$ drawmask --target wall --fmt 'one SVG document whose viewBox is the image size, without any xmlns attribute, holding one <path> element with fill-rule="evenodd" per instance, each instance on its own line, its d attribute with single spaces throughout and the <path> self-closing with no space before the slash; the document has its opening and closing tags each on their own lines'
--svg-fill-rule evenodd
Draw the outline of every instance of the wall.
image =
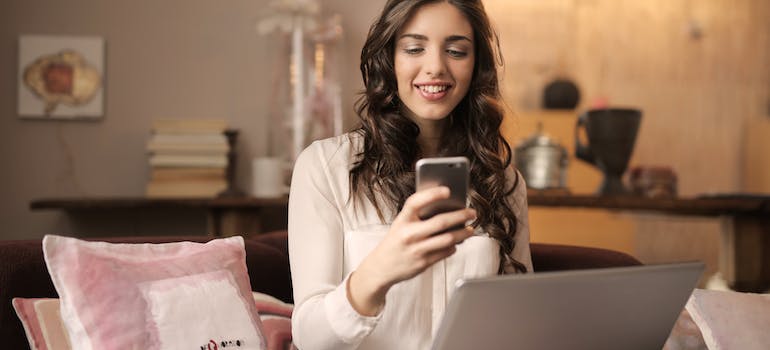
<svg viewBox="0 0 770 350">
<path fill-rule="evenodd" d="M 770 112 L 770 27 L 765 16 L 770 12 L 770 3 L 761 0 L 735 2 L 723 0 L 705 2 L 652 0 L 648 1 L 567 0 L 515 1 L 492 0 L 485 3 L 491 12 L 506 15 L 496 17 L 506 59 L 505 80 L 508 100 L 518 111 L 538 108 L 541 88 L 554 76 L 565 75 L 577 80 L 584 96 L 581 108 L 587 107 L 593 99 L 604 98 L 614 105 L 639 107 L 645 112 L 632 164 L 670 164 L 680 176 L 681 194 L 690 195 L 706 192 L 733 191 L 740 189 L 740 172 L 741 134 L 747 121 L 766 117 Z"/>
<path fill-rule="evenodd" d="M 149 1 L 111 2 L 80 0 L 66 1 L 3 1 L 0 13 L 0 48 L 0 74 L 3 78 L 0 88 L 0 121 L 3 176 L 0 186 L 3 197 L 0 207 L 0 221 L 5 223 L 1 238 L 37 237 L 49 232 L 69 233 L 68 220 L 57 212 L 31 212 L 26 208 L 30 200 L 43 197 L 76 196 L 138 196 L 143 194 L 148 169 L 144 146 L 152 119 L 160 118 L 227 118 L 232 126 L 242 130 L 244 157 L 262 151 L 264 138 L 262 108 L 268 87 L 258 83 L 270 68 L 262 64 L 269 54 L 260 49 L 263 39 L 255 35 L 254 24 L 260 9 L 260 1 L 228 1 L 226 7 L 212 1 Z M 102 35 L 106 40 L 106 111 L 103 119 L 95 122 L 56 122 L 21 120 L 16 117 L 17 38 L 21 34 Z"/>
<path fill-rule="evenodd" d="M 750 120 L 742 135 L 743 141 L 743 155 L 744 153 L 742 172 L 742 187 L 745 191 L 770 193 L 770 136 L 770 118 Z"/>
<path fill-rule="evenodd" d="M 0 160 L 4 170 L 0 174 L 0 223 L 5 224 L 0 239 L 39 237 L 50 232 L 67 233 L 77 229 L 67 216 L 54 211 L 29 212 L 29 200 L 45 197 L 80 196 L 138 196 L 143 193 L 148 169 L 143 148 L 152 119 L 164 117 L 222 117 L 241 130 L 239 163 L 266 152 L 268 83 L 272 59 L 269 42 L 255 33 L 254 26 L 268 0 L 213 2 L 208 0 L 109 2 L 78 0 L 64 2 L 11 0 L 0 3 Z M 762 0 L 717 0 L 708 2 L 651 0 L 642 2 L 607 0 L 485 0 L 500 33 L 505 56 L 504 87 L 509 108 L 523 115 L 539 106 L 539 92 L 549 78 L 562 73 L 577 79 L 585 96 L 583 108 L 594 98 L 603 97 L 615 104 L 639 106 L 646 112 L 632 164 L 671 164 L 679 174 L 681 194 L 690 195 L 710 191 L 740 191 L 743 123 L 767 117 L 770 76 L 766 62 L 770 61 L 770 27 L 762 16 L 770 12 L 770 4 Z M 81 34 L 105 36 L 107 43 L 106 115 L 98 122 L 37 122 L 16 118 L 17 39 L 20 34 Z M 691 241 L 716 240 L 719 223 L 713 220 L 649 217 L 633 217 L 634 236 L 617 244 L 634 249 L 650 261 L 658 259 L 652 252 Z M 343 98 L 347 127 L 353 124 L 352 104 L 361 85 L 358 64 L 359 51 L 369 26 L 385 1 L 375 0 L 353 6 L 345 0 L 323 0 L 324 12 L 342 14 L 345 35 L 343 63 L 351 70 L 343 76 Z M 248 188 L 249 168 L 240 167 L 237 178 L 242 188 Z M 675 244 L 657 238 L 681 232 L 686 241 Z M 605 245 L 609 232 L 586 243 Z M 568 234 L 543 238 L 570 242 Z M 668 255 L 679 258 L 691 253 L 678 251 Z M 555 222 L 546 215 L 538 223 Z M 198 224 L 180 230 L 197 230 Z M 706 254 L 713 255 L 714 249 L 706 247 Z"/>
<path fill-rule="evenodd" d="M 85 225 L 57 211 L 29 211 L 28 206 L 33 199 L 56 197 L 142 196 L 148 174 L 147 158 L 144 149 L 152 120 L 159 118 L 223 118 L 241 131 L 238 162 L 243 165 L 252 157 L 267 153 L 267 104 L 271 90 L 269 82 L 274 54 L 270 41 L 256 33 L 255 26 L 269 0 L 235 0 L 223 2 L 204 0 L 106 2 L 93 0 L 53 1 L 8 0 L 0 3 L 0 148 L 0 162 L 3 170 L 0 174 L 0 221 L 3 225 L 0 239 L 36 238 L 48 233 L 75 234 L 82 230 L 153 234 L 175 232 L 204 233 L 205 226 L 202 221 L 169 219 L 162 225 L 154 225 L 144 216 L 118 217 L 108 226 L 99 214 L 100 225 Z M 16 116 L 18 36 L 22 34 L 98 35 L 106 38 L 106 109 L 104 119 L 94 122 L 33 121 L 20 119 Z M 345 46 L 345 59 L 350 56 L 355 63 L 369 23 L 381 6 L 350 8 L 345 1 L 327 1 L 325 10 L 331 13 L 342 12 L 345 35 L 351 38 L 350 45 Z M 352 106 L 353 92 L 360 89 L 359 74 L 344 75 L 344 106 Z M 250 172 L 247 166 L 240 166 L 237 176 L 241 188 L 249 189 Z M 345 110 L 348 121 L 353 117 L 350 107 Z"/>
</svg>

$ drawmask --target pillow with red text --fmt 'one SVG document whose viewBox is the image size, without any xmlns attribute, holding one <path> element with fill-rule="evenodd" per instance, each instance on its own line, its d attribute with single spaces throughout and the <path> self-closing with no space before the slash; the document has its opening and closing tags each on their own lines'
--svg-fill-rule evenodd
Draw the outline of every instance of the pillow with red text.
<svg viewBox="0 0 770 350">
<path fill-rule="evenodd" d="M 43 248 L 46 264 L 60 298 L 61 319 L 72 348 L 85 350 L 96 349 L 201 349 L 231 346 L 238 349 L 266 349 L 261 322 L 251 294 L 249 278 L 246 268 L 244 242 L 240 236 L 213 240 L 206 243 L 182 242 L 155 244 L 122 244 L 86 241 L 61 236 L 47 235 L 43 240 Z"/>
</svg>

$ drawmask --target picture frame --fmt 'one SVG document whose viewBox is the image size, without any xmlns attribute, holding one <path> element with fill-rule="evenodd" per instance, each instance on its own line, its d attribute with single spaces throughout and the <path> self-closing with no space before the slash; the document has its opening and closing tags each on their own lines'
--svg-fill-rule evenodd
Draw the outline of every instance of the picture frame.
<svg viewBox="0 0 770 350">
<path fill-rule="evenodd" d="M 105 66 L 104 53 L 105 41 L 102 37 L 84 36 L 20 35 L 19 41 L 18 100 L 17 112 L 20 118 L 47 120 L 92 120 L 101 119 L 104 115 Z"/>
</svg>

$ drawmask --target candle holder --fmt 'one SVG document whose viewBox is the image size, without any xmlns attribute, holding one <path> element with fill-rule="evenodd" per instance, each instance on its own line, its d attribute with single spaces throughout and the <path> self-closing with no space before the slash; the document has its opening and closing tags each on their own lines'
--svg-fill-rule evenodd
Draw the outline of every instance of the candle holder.
<svg viewBox="0 0 770 350">
<path fill-rule="evenodd" d="M 224 131 L 224 133 L 227 139 L 228 145 L 226 176 L 227 188 L 218 194 L 218 197 L 244 197 L 246 194 L 242 190 L 238 189 L 235 180 L 235 175 L 237 154 L 235 149 L 237 142 L 238 130 L 232 129 L 228 129 Z"/>
</svg>

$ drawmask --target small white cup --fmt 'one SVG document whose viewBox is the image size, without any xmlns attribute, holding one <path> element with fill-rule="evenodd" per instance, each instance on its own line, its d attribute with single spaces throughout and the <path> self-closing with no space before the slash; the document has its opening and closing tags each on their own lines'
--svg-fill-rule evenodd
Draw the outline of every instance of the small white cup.
<svg viewBox="0 0 770 350">
<path fill-rule="evenodd" d="M 257 157 L 252 159 L 252 196 L 260 198 L 272 198 L 284 196 L 288 191 L 288 187 L 285 182 L 286 161 L 280 158 L 272 157 Z"/>
</svg>

